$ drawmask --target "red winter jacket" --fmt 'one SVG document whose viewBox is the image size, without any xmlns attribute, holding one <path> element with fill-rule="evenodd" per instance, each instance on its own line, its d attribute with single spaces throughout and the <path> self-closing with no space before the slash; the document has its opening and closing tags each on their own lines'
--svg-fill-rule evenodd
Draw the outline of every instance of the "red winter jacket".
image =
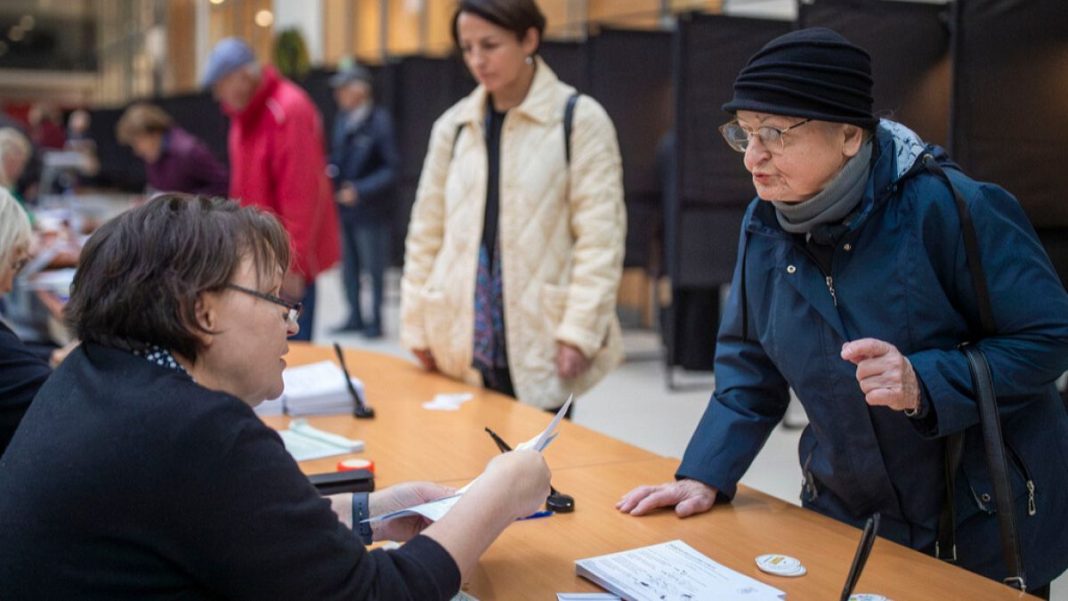
<svg viewBox="0 0 1068 601">
<path fill-rule="evenodd" d="M 340 254 L 339 229 L 331 185 L 326 173 L 324 134 L 320 116 L 310 97 L 294 83 L 280 76 L 272 66 L 264 66 L 261 82 L 249 104 L 239 112 L 223 106 L 231 121 L 228 141 L 231 166 L 230 196 L 247 205 L 257 206 L 278 216 L 289 234 L 294 255 L 292 268 L 308 280 L 337 263 Z"/>
</svg>

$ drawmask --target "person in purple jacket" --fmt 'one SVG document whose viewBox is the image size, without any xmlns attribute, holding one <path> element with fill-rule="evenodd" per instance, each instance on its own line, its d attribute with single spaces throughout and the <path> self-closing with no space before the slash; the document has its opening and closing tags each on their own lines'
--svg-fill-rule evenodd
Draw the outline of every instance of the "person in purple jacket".
<svg viewBox="0 0 1068 601">
<path fill-rule="evenodd" d="M 133 153 L 146 162 L 146 172 L 149 186 L 153 191 L 168 192 L 181 192 L 214 196 L 226 196 L 228 192 L 229 175 L 227 167 L 215 157 L 204 142 L 175 124 L 173 118 L 159 107 L 145 103 L 136 103 L 126 109 L 116 126 L 116 137 L 120 143 L 131 146 Z"/>
</svg>

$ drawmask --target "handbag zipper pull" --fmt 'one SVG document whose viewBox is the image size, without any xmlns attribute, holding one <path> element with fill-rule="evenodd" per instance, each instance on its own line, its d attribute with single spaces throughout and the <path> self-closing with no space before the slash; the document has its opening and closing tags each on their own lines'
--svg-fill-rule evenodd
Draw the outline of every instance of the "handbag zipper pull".
<svg viewBox="0 0 1068 601">
<path fill-rule="evenodd" d="M 1033 480 L 1027 480 L 1026 485 L 1028 496 L 1028 516 L 1034 516 L 1037 512 L 1037 508 L 1035 498 L 1035 486 Z"/>
</svg>

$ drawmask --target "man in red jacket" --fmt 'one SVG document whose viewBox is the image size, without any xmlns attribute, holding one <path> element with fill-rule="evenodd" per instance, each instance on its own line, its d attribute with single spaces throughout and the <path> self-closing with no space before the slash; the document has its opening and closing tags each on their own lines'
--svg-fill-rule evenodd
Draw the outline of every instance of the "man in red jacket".
<svg viewBox="0 0 1068 601">
<path fill-rule="evenodd" d="M 291 339 L 310 340 L 312 332 L 316 276 L 336 263 L 340 256 L 339 230 L 330 182 L 326 174 L 325 141 L 320 114 L 305 91 L 281 75 L 271 66 L 261 66 L 250 47 L 238 38 L 226 38 L 216 45 L 208 60 L 202 83 L 222 105 L 231 122 L 228 138 L 229 157 L 231 165 L 230 196 L 244 204 L 260 207 L 278 216 L 290 235 L 294 253 L 294 261 L 283 282 L 281 295 L 291 300 L 303 302 L 304 310 L 299 323 L 301 331 Z"/>
</svg>

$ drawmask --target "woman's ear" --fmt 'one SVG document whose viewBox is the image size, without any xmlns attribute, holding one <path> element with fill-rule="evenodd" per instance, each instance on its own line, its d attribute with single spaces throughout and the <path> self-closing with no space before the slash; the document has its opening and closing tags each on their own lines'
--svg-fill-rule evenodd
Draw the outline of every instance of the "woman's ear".
<svg viewBox="0 0 1068 601">
<path fill-rule="evenodd" d="M 842 150 L 843 154 L 846 158 L 851 158 L 857 155 L 864 141 L 864 129 L 855 125 L 849 124 L 843 124 L 840 134 L 843 142 Z"/>
<path fill-rule="evenodd" d="M 536 28 L 530 26 L 520 41 L 520 45 L 524 55 L 530 57 L 532 57 L 537 51 L 540 44 L 539 34 Z"/>
<path fill-rule="evenodd" d="M 206 347 L 210 346 L 218 329 L 218 304 L 220 299 L 217 294 L 206 292 L 199 294 L 194 306 L 194 315 L 196 322 L 191 330 L 195 336 L 199 339 L 201 346 Z"/>
</svg>

